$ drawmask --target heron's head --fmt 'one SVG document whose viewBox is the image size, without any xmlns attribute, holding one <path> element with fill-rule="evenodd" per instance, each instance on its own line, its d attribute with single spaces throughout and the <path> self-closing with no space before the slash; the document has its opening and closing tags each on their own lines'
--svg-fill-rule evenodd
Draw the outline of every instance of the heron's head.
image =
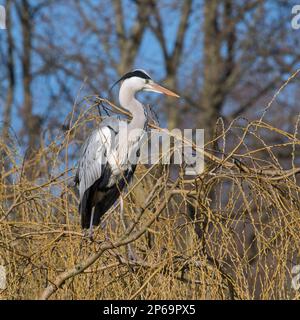
<svg viewBox="0 0 300 320">
<path fill-rule="evenodd" d="M 147 91 L 159 93 L 175 97 L 180 97 L 177 94 L 161 86 L 154 82 L 147 72 L 141 69 L 136 69 L 123 75 L 113 86 L 121 82 L 121 87 L 120 91 L 125 91 L 124 90 L 129 93 L 129 92 L 134 94 L 140 91 Z"/>
</svg>

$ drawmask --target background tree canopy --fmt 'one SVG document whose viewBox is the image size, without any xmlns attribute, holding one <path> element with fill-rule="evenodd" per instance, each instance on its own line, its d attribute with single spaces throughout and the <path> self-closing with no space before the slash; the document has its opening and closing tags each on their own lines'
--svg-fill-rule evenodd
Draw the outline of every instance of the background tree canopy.
<svg viewBox="0 0 300 320">
<path fill-rule="evenodd" d="M 98 94 L 103 97 L 109 97 L 108 89 L 119 76 L 136 67 L 145 69 L 156 79 L 180 94 L 182 98 L 180 105 L 173 107 L 168 103 L 149 96 L 145 101 L 156 104 L 161 118 L 171 127 L 194 127 L 211 129 L 220 115 L 228 121 L 240 115 L 252 119 L 259 114 L 278 88 L 299 66 L 299 32 L 291 27 L 293 1 L 251 0 L 246 2 L 229 0 L 145 1 L 126 0 L 100 1 L 22 1 L 5 1 L 7 16 L 7 30 L 0 33 L 1 74 L 1 116 L 6 128 L 11 125 L 18 134 L 21 130 L 24 143 L 33 148 L 38 144 L 39 137 L 46 129 L 51 131 L 61 127 L 67 115 L 71 111 L 76 97 L 88 94 Z M 297 94 L 296 86 L 290 86 L 277 100 L 269 120 L 284 127 L 295 114 Z"/>
</svg>

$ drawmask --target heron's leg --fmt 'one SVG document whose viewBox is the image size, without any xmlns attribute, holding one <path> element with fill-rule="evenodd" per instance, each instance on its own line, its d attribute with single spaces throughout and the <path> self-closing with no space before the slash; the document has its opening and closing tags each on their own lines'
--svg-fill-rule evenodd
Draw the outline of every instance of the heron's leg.
<svg viewBox="0 0 300 320">
<path fill-rule="evenodd" d="M 79 256 L 81 255 L 84 243 L 86 243 L 87 239 L 88 241 L 89 230 L 84 229 L 83 231 L 83 235 L 81 241 L 80 240 L 79 252 Z"/>
<path fill-rule="evenodd" d="M 81 239 L 79 247 L 79 257 L 81 254 L 82 250 L 85 237 L 85 230 L 84 230 L 82 239 Z"/>
<path fill-rule="evenodd" d="M 93 238 L 93 221 L 94 217 L 95 205 L 92 209 L 91 214 L 90 224 L 89 231 L 89 237 L 92 242 Z"/>
<path fill-rule="evenodd" d="M 124 214 L 124 203 L 122 195 L 120 197 L 120 215 L 122 223 L 124 230 L 125 232 L 127 228 L 127 227 Z"/>
<path fill-rule="evenodd" d="M 125 233 L 127 229 L 127 226 L 124 214 L 124 203 L 123 198 L 121 193 L 120 200 L 120 215 L 124 231 Z M 127 245 L 128 253 L 128 260 L 136 260 L 136 257 L 132 248 L 130 244 Z"/>
</svg>

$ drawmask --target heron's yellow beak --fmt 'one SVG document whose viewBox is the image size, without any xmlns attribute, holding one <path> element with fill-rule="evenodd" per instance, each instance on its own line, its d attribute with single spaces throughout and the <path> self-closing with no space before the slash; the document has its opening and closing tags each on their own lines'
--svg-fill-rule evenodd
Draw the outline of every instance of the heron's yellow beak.
<svg viewBox="0 0 300 320">
<path fill-rule="evenodd" d="M 150 82 L 152 83 L 147 84 L 144 90 L 145 91 L 149 91 L 159 93 L 166 94 L 164 95 L 172 96 L 177 98 L 181 97 L 172 91 L 159 85 L 154 82 Z"/>
</svg>

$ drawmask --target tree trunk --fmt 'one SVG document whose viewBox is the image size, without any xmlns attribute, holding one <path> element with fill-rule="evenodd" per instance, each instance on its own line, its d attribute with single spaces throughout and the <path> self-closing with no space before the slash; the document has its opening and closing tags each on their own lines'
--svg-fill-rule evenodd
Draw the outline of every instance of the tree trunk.
<svg viewBox="0 0 300 320">
<path fill-rule="evenodd" d="M 216 121 L 219 115 L 220 110 L 223 103 L 223 98 L 221 86 L 222 86 L 220 74 L 222 70 L 222 59 L 220 54 L 221 46 L 221 41 L 218 23 L 218 9 L 219 5 L 217 0 L 205 1 L 204 14 L 205 17 L 203 31 L 204 29 L 204 82 L 202 94 L 202 101 L 201 101 L 204 111 L 200 113 L 199 122 L 199 127 L 205 129 L 205 139 L 208 141 L 212 137 Z"/>
<path fill-rule="evenodd" d="M 23 0 L 21 3 L 21 10 L 20 14 L 22 30 L 23 42 L 22 70 L 23 74 L 23 92 L 24 96 L 23 107 L 23 112 L 24 126 L 27 133 L 28 139 L 28 147 L 31 153 L 35 148 L 35 136 L 33 116 L 32 104 L 31 81 L 32 83 L 31 68 L 31 58 L 32 36 L 32 28 L 30 10 L 29 4 L 27 0 Z"/>
<path fill-rule="evenodd" d="M 13 102 L 14 98 L 15 80 L 14 68 L 15 68 L 14 60 L 13 55 L 14 43 L 12 34 L 11 29 L 11 4 L 12 4 L 11 0 L 7 0 L 6 9 L 7 17 L 6 15 L 7 37 L 7 65 L 8 85 L 6 99 L 4 106 L 3 115 L 3 127 L 0 133 L 0 137 L 3 143 L 3 148 L 0 143 L 0 177 L 1 179 L 2 172 L 7 170 L 9 167 L 9 161 L 7 158 L 7 154 L 4 146 L 9 146 L 9 130 L 11 123 L 11 115 Z"/>
<path fill-rule="evenodd" d="M 11 121 L 11 114 L 14 94 L 15 82 L 14 67 L 15 69 L 13 54 L 13 50 L 14 46 L 12 33 L 11 30 L 11 4 L 12 4 L 11 0 L 7 0 L 6 9 L 7 17 L 6 15 L 7 35 L 7 66 L 8 82 L 8 86 L 6 100 L 4 107 L 3 116 L 3 123 L 4 121 L 3 128 L 1 134 L 4 140 L 8 139 L 9 128 Z"/>
</svg>

